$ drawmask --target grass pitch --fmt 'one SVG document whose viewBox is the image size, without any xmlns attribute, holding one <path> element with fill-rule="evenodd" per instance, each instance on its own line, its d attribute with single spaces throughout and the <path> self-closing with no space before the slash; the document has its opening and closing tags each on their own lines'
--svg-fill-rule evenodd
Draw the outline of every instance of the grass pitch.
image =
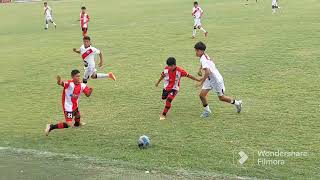
<svg viewBox="0 0 320 180">
<path fill-rule="evenodd" d="M 43 30 L 44 20 L 41 3 L 10 4 L 0 5 L 1 28 L 0 35 L 1 48 L 0 77 L 2 97 L 0 107 L 0 179 L 129 179 L 168 179 L 172 178 L 209 179 L 217 178 L 306 179 L 319 179 L 319 137 L 319 95 L 320 43 L 319 14 L 320 4 L 315 0 L 282 0 L 279 13 L 272 15 L 270 1 L 250 2 L 248 6 L 237 0 L 204 0 L 199 2 L 205 12 L 202 25 L 209 31 L 209 37 L 205 39 L 199 31 L 196 39 L 191 39 L 193 20 L 191 16 L 192 1 L 176 0 L 134 0 L 118 1 L 87 0 L 85 1 L 49 1 L 49 5 L 53 8 L 57 29 Z M 77 21 L 82 4 L 86 6 L 92 19 L 89 25 L 89 34 L 92 38 L 93 45 L 102 50 L 106 61 L 106 66 L 98 71 L 113 71 L 119 80 L 115 83 L 109 80 L 90 80 L 89 85 L 94 87 L 94 94 L 89 98 L 82 97 L 80 104 L 82 120 L 88 123 L 86 127 L 79 129 L 69 129 L 53 131 L 48 138 L 44 136 L 43 130 L 46 123 L 63 119 L 61 104 L 61 88 L 55 84 L 55 77 L 58 73 L 67 79 L 71 70 L 75 68 L 82 69 L 81 57 L 71 52 L 73 47 L 81 47 L 81 32 Z M 215 59 L 217 66 L 224 77 L 226 85 L 226 94 L 244 100 L 244 110 L 240 115 L 236 114 L 234 107 L 218 102 L 215 94 L 210 94 L 210 103 L 214 110 L 214 116 L 207 120 L 198 118 L 202 110 L 198 96 L 199 90 L 188 78 L 181 81 L 181 90 L 175 100 L 167 121 L 159 123 L 158 116 L 164 105 L 160 99 L 161 89 L 153 87 L 168 56 L 175 56 L 178 63 L 192 74 L 196 74 L 199 64 L 192 47 L 200 39 L 208 45 L 207 53 Z M 306 157 L 267 157 L 271 159 L 285 160 L 285 165 L 257 165 L 257 151 L 289 151 L 308 152 Z M 137 138 L 143 134 L 150 136 L 153 146 L 149 149 L 141 151 L 136 146 Z M 238 165 L 239 151 L 247 152 L 249 158 L 243 166 Z"/>
</svg>

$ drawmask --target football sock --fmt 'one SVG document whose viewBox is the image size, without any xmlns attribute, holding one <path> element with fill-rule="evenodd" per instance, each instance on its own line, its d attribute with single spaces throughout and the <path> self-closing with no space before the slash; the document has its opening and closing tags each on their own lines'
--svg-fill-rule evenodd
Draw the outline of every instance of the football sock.
<svg viewBox="0 0 320 180">
<path fill-rule="evenodd" d="M 193 37 L 197 36 L 196 35 L 196 29 L 194 29 L 193 32 Z"/>
<path fill-rule="evenodd" d="M 80 126 L 80 117 L 79 119 L 75 119 L 74 127 L 75 126 L 76 127 Z"/>
<path fill-rule="evenodd" d="M 97 78 L 106 78 L 110 76 L 107 74 L 101 73 L 97 73 Z"/>
<path fill-rule="evenodd" d="M 239 101 L 238 100 L 234 100 L 230 102 L 232 103 L 230 104 L 239 105 Z"/>
<path fill-rule="evenodd" d="M 56 124 L 52 125 L 54 124 L 50 125 L 50 131 L 54 129 L 60 129 L 67 128 L 70 126 L 66 123 L 65 122 Z"/>
<path fill-rule="evenodd" d="M 204 110 L 210 112 L 211 112 L 209 105 L 205 105 L 207 106 L 204 106 Z"/>
<path fill-rule="evenodd" d="M 46 23 L 45 28 L 48 29 L 48 24 L 47 25 Z"/>
<path fill-rule="evenodd" d="M 54 22 L 52 22 L 55 27 L 56 25 L 56 23 Z"/>
<path fill-rule="evenodd" d="M 199 29 L 202 30 L 205 34 L 207 31 L 202 27 Z"/>
<path fill-rule="evenodd" d="M 235 100 L 231 100 L 231 104 L 235 104 Z"/>
<path fill-rule="evenodd" d="M 167 113 L 171 107 L 171 105 L 172 99 L 170 98 L 169 97 L 166 101 L 165 107 L 163 111 L 162 115 L 166 116 Z"/>
</svg>

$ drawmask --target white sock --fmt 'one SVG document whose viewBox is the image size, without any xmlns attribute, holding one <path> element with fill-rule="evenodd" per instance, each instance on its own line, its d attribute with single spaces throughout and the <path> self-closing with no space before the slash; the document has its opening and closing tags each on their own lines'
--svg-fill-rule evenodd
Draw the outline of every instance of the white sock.
<svg viewBox="0 0 320 180">
<path fill-rule="evenodd" d="M 199 29 L 202 30 L 205 34 L 207 31 L 202 27 Z"/>
<path fill-rule="evenodd" d="M 52 22 L 55 27 L 56 25 L 56 23 L 54 22 Z"/>
<path fill-rule="evenodd" d="M 48 24 L 47 25 L 46 23 L 45 28 L 48 29 Z"/>
<path fill-rule="evenodd" d="M 204 110 L 208 112 L 211 112 L 209 105 L 208 104 L 205 108 L 204 106 Z"/>
<path fill-rule="evenodd" d="M 240 104 L 238 100 L 234 100 L 234 105 L 239 105 Z"/>
<path fill-rule="evenodd" d="M 97 73 L 97 78 L 105 78 L 109 77 L 109 74 L 99 73 Z"/>
<path fill-rule="evenodd" d="M 196 35 L 196 29 L 194 29 L 193 32 L 193 37 L 197 36 Z"/>
</svg>

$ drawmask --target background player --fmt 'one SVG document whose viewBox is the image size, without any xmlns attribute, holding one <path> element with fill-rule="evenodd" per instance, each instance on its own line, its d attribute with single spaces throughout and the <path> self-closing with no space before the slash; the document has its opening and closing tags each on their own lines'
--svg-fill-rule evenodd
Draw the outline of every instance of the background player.
<svg viewBox="0 0 320 180">
<path fill-rule="evenodd" d="M 161 74 L 161 76 L 155 85 L 157 88 L 159 84 L 164 78 L 164 86 L 162 96 L 162 100 L 166 100 L 165 107 L 161 115 L 160 116 L 160 120 L 165 120 L 166 118 L 167 113 L 171 107 L 172 100 L 174 99 L 178 92 L 180 87 L 180 81 L 182 77 L 187 77 L 193 80 L 200 82 L 200 80 L 194 77 L 184 70 L 183 68 L 176 66 L 176 59 L 173 57 L 169 57 L 167 60 L 167 66 L 166 66 Z"/>
<path fill-rule="evenodd" d="M 82 30 L 82 33 L 84 37 L 87 36 L 88 26 L 88 24 L 90 20 L 90 18 L 87 12 L 86 11 L 86 7 L 82 6 L 84 7 L 81 7 L 80 18 L 80 26 Z"/>
<path fill-rule="evenodd" d="M 87 83 L 87 81 L 90 77 L 94 79 L 101 78 L 108 78 L 108 77 L 115 81 L 117 79 L 116 78 L 112 72 L 107 73 L 109 74 L 101 73 L 96 73 L 95 62 L 95 55 L 99 55 L 100 62 L 99 62 L 98 66 L 101 67 L 103 66 L 103 59 L 102 52 L 98 49 L 94 47 L 91 46 L 91 44 L 90 37 L 86 36 L 84 37 L 83 38 L 83 44 L 80 48 L 80 49 L 73 48 L 73 51 L 81 55 L 84 62 L 85 70 L 83 79 L 83 83 Z"/>
<path fill-rule="evenodd" d="M 198 4 L 198 2 L 194 2 L 194 6 L 192 11 L 192 15 L 194 18 L 194 26 L 192 38 L 195 38 L 196 34 L 196 32 L 197 28 L 203 31 L 206 37 L 208 34 L 208 32 L 202 27 L 201 20 L 203 14 L 203 10 L 201 8 Z"/>
<path fill-rule="evenodd" d="M 211 113 L 211 111 L 207 101 L 207 95 L 209 91 L 214 90 L 217 94 L 220 101 L 223 101 L 232 104 L 234 104 L 236 108 L 238 113 L 240 113 L 242 108 L 242 102 L 240 99 L 239 101 L 225 95 L 225 88 L 223 78 L 213 62 L 207 54 L 205 54 L 206 46 L 203 42 L 199 42 L 195 44 L 194 49 L 195 47 L 196 56 L 200 58 L 200 62 L 201 64 L 198 75 L 202 75 L 202 69 L 205 73 L 204 76 L 201 81 L 200 86 L 202 86 L 202 89 L 199 96 L 202 102 L 204 108 L 204 112 L 202 113 L 201 117 L 208 117 Z"/>
<path fill-rule="evenodd" d="M 48 6 L 47 2 L 44 2 L 44 7 L 45 23 L 46 23 L 45 26 L 45 30 L 47 30 L 49 26 L 48 23 L 51 22 L 54 26 L 56 29 L 56 24 L 53 20 L 52 15 L 52 9 Z"/>
<path fill-rule="evenodd" d="M 280 8 L 278 5 L 278 0 L 272 0 L 272 10 L 273 14 L 276 13 L 276 9 Z"/>
<path fill-rule="evenodd" d="M 80 113 L 78 108 L 80 95 L 83 93 L 88 97 L 90 96 L 93 90 L 93 89 L 88 87 L 85 83 L 81 83 L 80 71 L 78 70 L 72 70 L 71 75 L 72 79 L 67 81 L 63 81 L 59 75 L 57 77 L 57 84 L 63 87 L 62 100 L 63 109 L 66 122 L 62 122 L 55 124 L 47 124 L 45 131 L 45 133 L 48 137 L 48 135 L 52 130 L 57 129 L 61 129 L 70 127 L 74 126 L 77 127 L 81 125 L 80 120 Z M 74 118 L 74 124 L 72 124 L 73 120 Z"/>
</svg>

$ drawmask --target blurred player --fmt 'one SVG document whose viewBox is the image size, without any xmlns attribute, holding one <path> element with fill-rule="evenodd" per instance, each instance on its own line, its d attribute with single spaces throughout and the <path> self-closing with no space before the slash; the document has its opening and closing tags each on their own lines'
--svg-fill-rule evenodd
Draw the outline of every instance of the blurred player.
<svg viewBox="0 0 320 180">
<path fill-rule="evenodd" d="M 203 10 L 201 8 L 198 4 L 198 2 L 194 2 L 194 6 L 192 11 L 192 15 L 194 18 L 194 26 L 192 38 L 195 38 L 196 34 L 196 32 L 197 28 L 203 31 L 206 37 L 208 34 L 208 32 L 202 27 L 201 20 L 203 14 Z"/>
<path fill-rule="evenodd" d="M 73 48 L 73 51 L 81 55 L 84 62 L 85 70 L 83 79 L 83 83 L 87 83 L 87 80 L 91 77 L 92 79 L 103 78 L 109 78 L 115 81 L 117 79 L 116 78 L 112 72 L 110 72 L 107 74 L 101 73 L 97 73 L 97 71 L 95 67 L 95 56 L 98 55 L 99 55 L 100 62 L 99 62 L 98 66 L 101 67 L 103 66 L 103 59 L 102 52 L 96 48 L 91 46 L 91 44 L 90 37 L 86 36 L 84 37 L 83 38 L 83 44 L 80 48 L 80 49 Z"/>
<path fill-rule="evenodd" d="M 44 2 L 44 7 L 45 23 L 46 23 L 45 26 L 45 30 L 47 30 L 49 26 L 49 22 L 51 22 L 54 26 L 56 29 L 56 24 L 53 20 L 52 15 L 52 9 L 48 6 L 47 2 Z"/>
<path fill-rule="evenodd" d="M 240 100 L 235 100 L 234 98 L 226 96 L 225 93 L 225 89 L 224 82 L 223 78 L 213 62 L 210 58 L 205 52 L 206 48 L 205 44 L 201 42 L 199 42 L 195 44 L 194 49 L 195 47 L 196 56 L 200 58 L 200 61 L 201 65 L 198 73 L 201 77 L 202 75 L 202 71 L 206 72 L 205 73 L 204 76 L 201 81 L 200 86 L 202 86 L 202 89 L 199 96 L 202 102 L 204 108 L 204 112 L 202 113 L 201 117 L 208 117 L 211 113 L 207 100 L 207 96 L 208 92 L 212 90 L 216 92 L 220 101 L 223 101 L 232 104 L 234 104 L 236 108 L 238 113 L 240 113 L 242 108 L 242 101 Z"/>
<path fill-rule="evenodd" d="M 164 86 L 162 96 L 162 100 L 166 100 L 165 107 L 161 115 L 160 116 L 160 120 L 165 120 L 166 118 L 167 113 L 171 107 L 172 100 L 174 99 L 178 92 L 180 87 L 180 81 L 182 77 L 187 77 L 193 80 L 200 82 L 200 80 L 194 77 L 180 67 L 176 66 L 176 59 L 173 57 L 169 57 L 167 60 L 167 66 L 166 66 L 161 74 L 161 76 L 155 85 L 157 88 L 159 84 L 164 78 Z"/>
<path fill-rule="evenodd" d="M 47 124 L 46 128 L 45 129 L 45 134 L 48 136 L 51 131 L 55 129 L 60 129 L 72 127 L 77 127 L 85 124 L 80 122 L 80 113 L 78 108 L 80 95 L 83 93 L 88 97 L 90 96 L 93 90 L 93 89 L 88 87 L 86 84 L 82 83 L 81 82 L 80 70 L 72 70 L 71 75 L 72 79 L 67 81 L 63 81 L 59 75 L 57 77 L 57 84 L 63 87 L 62 98 L 62 102 L 65 119 L 65 122 L 60 122 L 56 124 Z M 73 120 L 74 118 L 74 124 L 72 124 Z"/>
<path fill-rule="evenodd" d="M 84 7 L 81 7 L 80 18 L 80 24 L 82 31 L 84 37 L 87 36 L 88 26 L 88 24 L 90 20 L 90 18 L 87 12 L 86 11 L 86 7 L 82 6 Z"/>
<path fill-rule="evenodd" d="M 273 14 L 276 13 L 276 9 L 280 8 L 278 5 L 278 0 L 272 0 L 272 10 Z"/>
</svg>

